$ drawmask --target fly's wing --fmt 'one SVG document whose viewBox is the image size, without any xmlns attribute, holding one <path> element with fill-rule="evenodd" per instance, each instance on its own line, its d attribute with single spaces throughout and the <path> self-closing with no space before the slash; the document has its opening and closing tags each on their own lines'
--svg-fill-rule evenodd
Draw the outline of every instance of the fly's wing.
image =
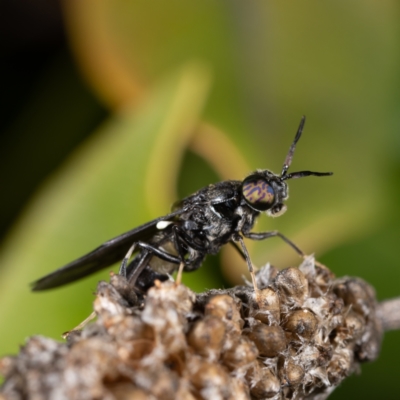
<svg viewBox="0 0 400 400">
<path fill-rule="evenodd" d="M 151 239 L 159 230 L 157 227 L 158 222 L 174 220 L 174 217 L 186 211 L 185 208 L 172 213 L 149 222 L 108 241 L 89 253 L 32 283 L 32 291 L 39 291 L 54 288 L 80 279 L 122 260 L 134 242 L 141 241 L 145 242 Z"/>
</svg>

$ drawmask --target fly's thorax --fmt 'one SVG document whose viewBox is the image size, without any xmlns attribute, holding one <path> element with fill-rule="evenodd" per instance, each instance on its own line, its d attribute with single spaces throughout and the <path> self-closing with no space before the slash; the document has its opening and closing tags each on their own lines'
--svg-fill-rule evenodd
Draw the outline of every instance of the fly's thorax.
<svg viewBox="0 0 400 400">
<path fill-rule="evenodd" d="M 209 223 L 203 227 L 203 230 L 208 243 L 220 242 L 220 246 L 221 245 L 226 243 L 226 241 L 222 239 L 225 238 L 232 230 L 232 221 L 224 218 L 222 218 L 212 212 L 209 212 Z"/>
</svg>

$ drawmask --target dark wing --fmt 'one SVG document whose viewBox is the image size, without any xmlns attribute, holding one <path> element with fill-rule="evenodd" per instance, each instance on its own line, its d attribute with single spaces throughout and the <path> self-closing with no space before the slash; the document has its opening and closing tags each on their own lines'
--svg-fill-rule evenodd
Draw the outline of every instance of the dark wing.
<svg viewBox="0 0 400 400">
<path fill-rule="evenodd" d="M 104 243 L 93 251 L 43 277 L 32 283 L 32 291 L 39 291 L 54 288 L 80 279 L 122 260 L 134 242 L 139 241 L 147 241 L 153 237 L 159 231 L 157 228 L 157 223 L 164 220 L 174 220 L 174 217 L 185 212 L 185 209 L 181 209 L 162 217 L 158 218 L 118 236 Z"/>
</svg>

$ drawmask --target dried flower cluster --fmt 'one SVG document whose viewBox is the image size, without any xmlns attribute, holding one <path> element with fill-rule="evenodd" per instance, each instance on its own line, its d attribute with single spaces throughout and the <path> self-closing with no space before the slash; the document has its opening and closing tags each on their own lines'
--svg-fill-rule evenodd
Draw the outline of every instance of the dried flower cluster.
<svg viewBox="0 0 400 400">
<path fill-rule="evenodd" d="M 0 371 L 6 378 L 0 393 L 0 399 L 21 399 L 29 397 L 36 399 L 229 399 L 325 399 L 334 388 L 362 362 L 372 360 L 378 356 L 382 334 L 381 325 L 376 315 L 376 302 L 373 289 L 361 279 L 349 278 L 336 279 L 328 269 L 314 264 L 314 260 L 310 257 L 298 268 L 289 268 L 279 271 L 269 265 L 257 273 L 258 292 L 256 296 L 252 287 L 237 287 L 227 290 L 213 290 L 197 295 L 184 286 L 169 281 L 157 284 L 149 290 L 144 300 L 134 297 L 121 276 L 113 276 L 110 284 L 100 281 L 94 306 L 99 319 L 81 331 L 72 331 L 66 344 L 41 337 L 30 338 L 17 357 L 5 357 L 0 362 Z"/>
</svg>

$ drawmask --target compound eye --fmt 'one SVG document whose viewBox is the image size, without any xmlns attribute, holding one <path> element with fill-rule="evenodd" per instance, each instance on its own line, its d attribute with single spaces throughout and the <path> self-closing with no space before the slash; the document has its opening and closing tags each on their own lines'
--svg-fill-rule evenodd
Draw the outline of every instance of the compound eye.
<svg viewBox="0 0 400 400">
<path fill-rule="evenodd" d="M 274 203 L 275 197 L 275 192 L 272 186 L 266 180 L 261 177 L 257 176 L 250 176 L 243 181 L 242 186 L 242 193 L 246 202 L 253 208 L 259 211 L 265 211 L 272 207 Z"/>
</svg>

